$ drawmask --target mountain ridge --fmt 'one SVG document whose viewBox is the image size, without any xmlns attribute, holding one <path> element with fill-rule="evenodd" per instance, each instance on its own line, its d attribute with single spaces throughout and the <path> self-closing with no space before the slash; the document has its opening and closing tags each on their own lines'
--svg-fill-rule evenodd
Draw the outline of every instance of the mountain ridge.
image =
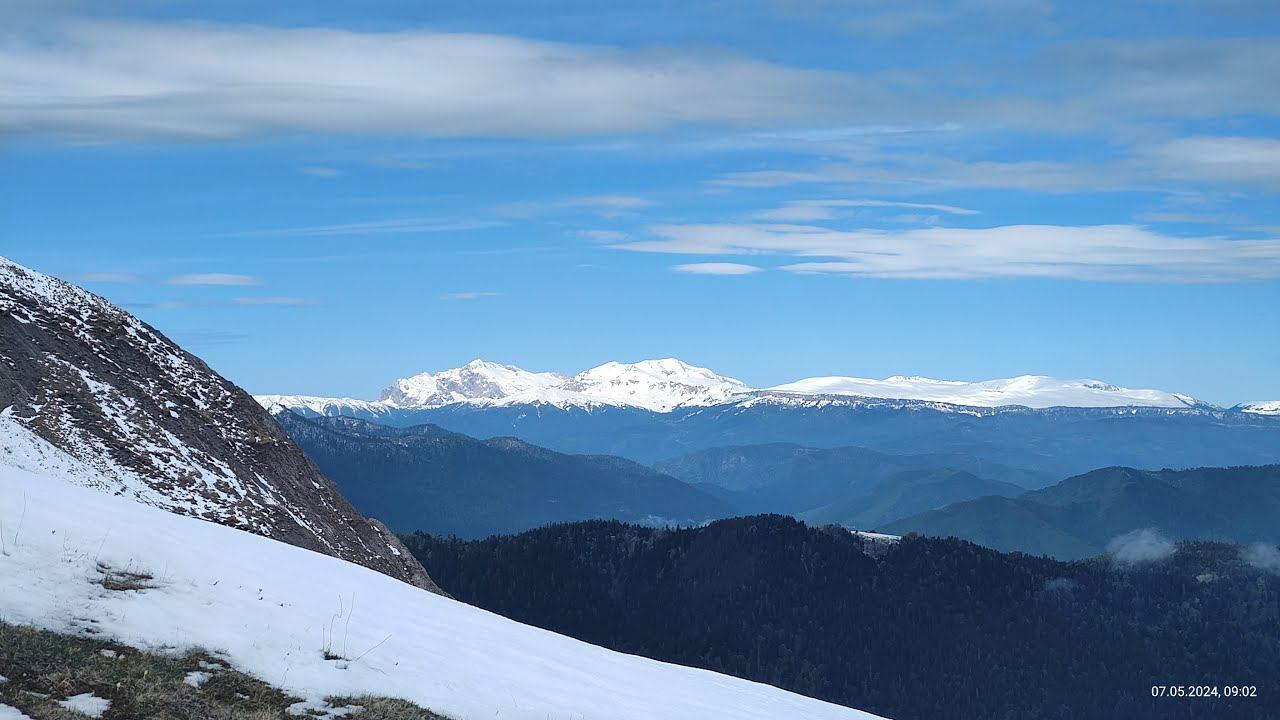
<svg viewBox="0 0 1280 720">
<path fill-rule="evenodd" d="M 482 407 L 547 404 L 559 407 L 631 407 L 661 412 L 758 400 L 846 398 L 921 402 L 960 408 L 1121 408 L 1222 409 L 1183 394 L 1150 389 L 1130 389 L 1091 379 L 1063 379 L 1037 375 L 973 382 L 938 380 L 914 376 L 895 376 L 881 380 L 842 376 L 813 377 L 764 388 L 755 388 L 733 378 L 672 358 L 623 363 L 614 361 L 571 375 L 533 371 L 477 359 L 460 367 L 433 373 L 427 372 L 397 380 L 375 401 L 300 395 L 260 395 L 258 400 L 267 406 L 303 407 L 328 415 L 323 406 L 377 414 L 393 409 L 433 409 L 461 403 Z"/>
<path fill-rule="evenodd" d="M 1280 464 L 1225 467 L 1205 467 L 1182 470 L 1143 470 L 1121 466 L 1106 467 L 1070 477 L 1056 484 L 1012 498 L 985 497 L 956 503 L 888 523 L 884 530 L 895 533 L 917 532 L 930 535 L 954 536 L 1004 551 L 1020 551 L 1073 559 L 1099 554 L 1115 539 L 1135 530 L 1152 530 L 1175 540 L 1203 540 L 1245 542 L 1276 542 L 1280 537 L 1273 520 L 1280 515 Z"/>
<path fill-rule="evenodd" d="M 385 526 L 361 516 L 321 474 L 264 409 L 245 392 L 148 325 L 100 297 L 71 284 L 0 258 L 0 434 L 6 459 L 38 468 L 44 462 L 55 462 L 75 482 L 179 514 L 189 515 L 355 562 L 427 589 L 436 587 Z"/>
<path fill-rule="evenodd" d="M 566 455 L 507 435 L 481 440 L 428 424 L 399 429 L 352 418 L 303 418 L 286 410 L 276 416 L 281 425 L 359 509 L 382 518 L 397 532 L 424 531 L 470 538 L 521 531 L 550 523 L 614 517 L 651 525 L 696 524 L 733 514 L 733 508 L 712 495 L 658 471 L 623 458 L 604 455 Z"/>
</svg>

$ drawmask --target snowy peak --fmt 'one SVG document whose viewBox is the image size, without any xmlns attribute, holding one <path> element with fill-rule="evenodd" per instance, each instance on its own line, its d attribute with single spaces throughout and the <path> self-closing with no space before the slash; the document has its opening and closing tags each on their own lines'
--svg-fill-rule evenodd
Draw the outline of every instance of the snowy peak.
<svg viewBox="0 0 1280 720">
<path fill-rule="evenodd" d="M 1131 406 L 1173 408 L 1191 408 L 1203 405 L 1188 396 L 1151 389 L 1129 389 L 1090 379 L 1062 379 L 1037 375 L 1024 375 L 1018 377 L 977 382 L 945 381 L 913 376 L 895 376 L 880 380 L 839 376 L 815 377 L 769 388 L 774 392 L 802 395 L 833 395 L 934 402 L 977 407 L 1021 406 L 1039 409 L 1054 407 L 1098 408 Z"/>
<path fill-rule="evenodd" d="M 0 258 L 0 450 L 0 463 L 57 457 L 61 468 L 69 458 L 83 466 L 79 471 L 60 473 L 94 488 L 173 512 L 227 525 L 326 554 L 347 559 L 426 587 L 431 583 L 417 563 L 406 556 L 393 535 L 352 508 L 262 408 L 243 391 L 152 328 L 102 298 L 70 284 Z M 33 447 L 34 437 L 57 451 L 16 453 L 14 447 Z"/>
<path fill-rule="evenodd" d="M 426 372 L 398 380 L 382 393 L 382 401 L 397 407 L 406 408 L 438 407 L 456 403 L 482 401 L 498 401 L 513 395 L 539 392 L 556 387 L 566 379 L 562 376 L 545 372 L 530 372 L 514 366 L 499 364 L 476 359 L 461 367 L 433 374 Z"/>
<path fill-rule="evenodd" d="M 626 405 L 664 412 L 680 407 L 694 407 L 720 404 L 750 392 L 751 388 L 738 380 L 718 375 L 708 369 L 689 365 L 675 358 L 642 361 L 629 364 L 610 362 L 578 374 L 564 384 L 563 389 L 606 405 Z"/>
<path fill-rule="evenodd" d="M 1273 415 L 1280 416 L 1280 400 L 1275 400 L 1271 401 L 1259 401 L 1246 403 L 1236 406 L 1236 410 L 1245 413 L 1259 415 Z"/>
</svg>

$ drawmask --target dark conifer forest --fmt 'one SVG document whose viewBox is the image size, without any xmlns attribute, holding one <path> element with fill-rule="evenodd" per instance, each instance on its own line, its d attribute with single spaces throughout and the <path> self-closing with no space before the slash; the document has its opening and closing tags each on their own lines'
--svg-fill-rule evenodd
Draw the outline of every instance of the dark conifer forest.
<svg viewBox="0 0 1280 720">
<path fill-rule="evenodd" d="M 441 586 L 459 599 L 528 623 L 622 651 L 737 675 L 902 720 L 956 718 L 1081 720 L 1086 719 L 1273 718 L 1280 715 L 1280 579 L 1267 554 L 1221 543 L 1184 543 L 1170 556 L 1127 566 L 1105 557 L 1076 563 L 998 552 L 963 541 L 909 536 L 896 543 L 869 540 L 834 527 L 812 527 L 780 515 L 718 521 L 702 528 L 667 530 L 602 521 L 555 525 L 512 536 L 470 541 L 416 534 L 405 541 Z M 1153 686 L 1216 687 L 1219 697 L 1152 697 Z M 1257 697 L 1221 697 L 1239 686 L 1257 687 Z"/>
</svg>

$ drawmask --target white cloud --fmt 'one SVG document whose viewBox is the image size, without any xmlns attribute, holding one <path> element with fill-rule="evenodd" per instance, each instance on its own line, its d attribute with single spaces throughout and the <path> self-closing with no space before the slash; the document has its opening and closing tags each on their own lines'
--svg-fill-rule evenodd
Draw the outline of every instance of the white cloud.
<svg viewBox="0 0 1280 720">
<path fill-rule="evenodd" d="M 1133 565 L 1161 561 L 1171 556 L 1176 550 L 1176 545 L 1153 529 L 1138 529 L 1115 538 L 1107 545 L 1107 551 L 1117 563 L 1124 565 Z"/>
<path fill-rule="evenodd" d="M 168 279 L 167 283 L 171 285 L 202 285 L 225 286 L 240 286 L 261 285 L 263 280 L 254 276 L 226 273 L 199 273 L 175 276 Z"/>
<path fill-rule="evenodd" d="M 620 231 L 612 230 L 586 230 L 578 233 L 583 237 L 602 242 L 618 242 L 626 239 L 626 234 Z"/>
<path fill-rule="evenodd" d="M 500 296 L 504 293 L 497 292 L 475 291 L 458 292 L 448 293 L 441 296 L 442 300 L 461 301 L 473 300 Z"/>
<path fill-rule="evenodd" d="M 846 98 L 851 79 L 838 73 L 797 69 L 719 54 L 656 49 L 637 50 L 530 40 L 507 36 L 417 31 L 365 32 L 317 28 L 277 28 L 207 24 L 81 21 L 46 37 L 6 36 L 0 43 L 0 128 L 12 132 L 55 133 L 92 138 L 169 136 L 196 138 L 222 138 L 285 130 L 327 133 L 387 133 L 445 137 L 507 136 L 540 137 L 656 130 L 689 123 L 746 125 L 833 117 L 834 98 Z"/>
<path fill-rule="evenodd" d="M 86 272 L 73 276 L 76 281 L 103 283 L 131 283 L 138 282 L 141 278 L 137 275 L 132 273 L 112 272 Z"/>
<path fill-rule="evenodd" d="M 395 218 L 389 219 L 337 224 L 251 230 L 220 234 L 221 237 L 302 237 L 353 236 L 385 234 L 407 234 L 452 232 L 491 228 L 503 226 L 503 222 L 487 220 L 445 222 L 437 218 Z"/>
<path fill-rule="evenodd" d="M 840 209 L 857 208 L 901 208 L 921 210 L 931 210 L 942 213 L 957 215 L 977 215 L 978 211 L 949 205 L 869 199 L 827 199 L 823 200 L 805 200 L 789 201 L 780 207 L 755 213 L 756 218 L 764 220 L 789 221 L 801 221 L 826 220 L 836 217 Z"/>
<path fill-rule="evenodd" d="M 1069 226 L 1020 225 L 979 228 L 930 228 L 837 230 L 813 225 L 765 224 L 688 224 L 651 227 L 655 239 L 613 244 L 614 248 L 642 252 L 713 255 L 748 255 L 771 254 L 812 260 L 785 265 L 782 269 L 797 273 L 828 273 L 899 279 L 963 279 L 1033 277 L 1104 281 L 1163 282 L 1228 282 L 1280 279 L 1280 239 L 1232 240 L 1219 237 L 1183 237 L 1161 234 L 1136 225 Z"/>
<path fill-rule="evenodd" d="M 274 305 L 293 306 L 314 304 L 314 301 L 305 298 L 293 296 L 252 296 L 250 297 L 239 297 L 235 298 L 234 303 L 241 305 Z"/>
<path fill-rule="evenodd" d="M 299 168 L 300 172 L 314 177 L 327 178 L 338 177 L 341 173 L 340 169 L 324 166 L 304 166 Z"/>
<path fill-rule="evenodd" d="M 1273 544 L 1257 542 L 1241 549 L 1242 559 L 1247 563 L 1259 569 L 1275 574 L 1280 574 L 1280 548 Z"/>
<path fill-rule="evenodd" d="M 1280 140 L 1264 137 L 1211 136 L 1194 136 L 1178 139 L 1145 150 L 1145 159 L 1151 163 L 1153 170 L 1166 177 L 1188 180 L 1248 184 L 1280 189 Z"/>
<path fill-rule="evenodd" d="M 503 204 L 494 209 L 497 214 L 512 217 L 525 218 L 560 210 L 590 210 L 606 217 L 614 217 L 632 212 L 652 205 L 651 201 L 643 197 L 624 195 L 592 195 L 571 197 L 538 202 L 530 201 Z"/>
<path fill-rule="evenodd" d="M 761 272 L 763 268 L 747 264 L 724 262 L 707 262 L 676 265 L 672 267 L 673 271 L 681 273 L 708 275 L 743 275 Z"/>
<path fill-rule="evenodd" d="M 1191 136 L 1169 140 L 1149 141 L 1118 149 L 1113 159 L 1067 162 L 1032 160 L 1010 161 L 962 160 L 916 152 L 891 151 L 861 147 L 848 149 L 850 161 L 831 162 L 791 169 L 772 169 L 725 173 L 708 181 L 713 186 L 732 188 L 770 188 L 800 185 L 821 185 L 891 194 L 938 189 L 1008 189 L 1055 193 L 1146 191 L 1175 193 L 1208 185 L 1252 187 L 1271 192 L 1280 190 L 1280 139 L 1254 136 Z M 760 219 L 794 221 L 826 220 L 837 214 L 820 201 L 798 201 L 757 215 Z"/>
<path fill-rule="evenodd" d="M 1135 130 L 1141 121 L 1280 115 L 1280 91 L 1270 69 L 1280 65 L 1280 47 L 1268 37 L 1116 39 L 1056 43 L 1015 63 L 986 64 L 947 60 L 932 65 L 886 68 L 858 73 L 796 68 L 713 52 L 661 48 L 637 49 L 529 40 L 511 36 L 417 31 L 381 32 L 165 22 L 116 22 L 86 20 L 38 33 L 9 33 L 0 39 L 0 131 L 60 135 L 95 140 L 130 137 L 221 138 L 280 132 L 408 134 L 435 137 L 561 137 L 655 131 L 694 123 L 822 134 L 821 127 L 962 127 L 970 130 L 1015 128 L 1059 132 Z M 937 21 L 934 13 L 883 16 L 874 22 L 907 28 Z"/>
</svg>

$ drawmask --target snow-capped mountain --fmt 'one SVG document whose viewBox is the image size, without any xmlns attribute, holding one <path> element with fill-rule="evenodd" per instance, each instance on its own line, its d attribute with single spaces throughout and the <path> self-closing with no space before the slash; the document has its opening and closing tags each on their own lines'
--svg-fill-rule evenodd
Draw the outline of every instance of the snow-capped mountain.
<svg viewBox="0 0 1280 720">
<path fill-rule="evenodd" d="M 564 402 L 637 407 L 659 412 L 668 412 L 677 408 L 717 405 L 752 391 L 739 380 L 718 375 L 710 370 L 669 358 L 629 363 L 610 362 L 575 375 L 559 387 Z"/>
<path fill-rule="evenodd" d="M 514 366 L 498 364 L 477 359 L 461 367 L 436 373 L 426 372 L 396 381 L 383 392 L 381 401 L 400 408 L 419 408 L 438 407 L 460 402 L 501 402 L 513 396 L 527 395 L 539 397 L 552 391 L 566 381 L 565 377 L 550 372 L 529 372 Z"/>
<path fill-rule="evenodd" d="M 0 455 L 0 527 L 4 527 L 0 567 L 0 614 L 8 622 L 180 653 L 190 647 L 208 650 L 236 669 L 266 680 L 302 701 L 290 709 L 300 716 L 339 717 L 341 712 L 328 712 L 327 697 L 399 697 L 456 720 L 579 718 L 626 720 L 875 720 L 875 716 L 742 679 L 612 651 L 508 619 L 401 582 L 343 560 L 77 486 L 111 485 L 118 480 L 58 449 L 11 418 L 0 419 L 0 435 L 8 452 Z M 109 577 L 124 571 L 146 579 L 129 591 L 106 589 Z"/>
<path fill-rule="evenodd" d="M 348 415 L 373 419 L 396 410 L 424 410 L 451 406 L 500 407 L 519 405 L 551 405 L 561 408 L 623 407 L 665 413 L 678 409 L 716 406 L 731 403 L 826 404 L 833 398 L 860 398 L 909 401 L 964 407 L 1083 408 L 1144 407 L 1153 408 L 1208 408 L 1212 407 L 1186 395 L 1150 389 L 1129 389 L 1090 379 L 1063 379 L 1033 375 L 977 382 L 949 381 L 918 377 L 896 376 L 881 380 L 842 376 L 815 377 L 762 389 L 751 388 L 742 382 L 672 358 L 631 363 L 610 362 L 571 376 L 545 372 L 528 372 L 517 367 L 476 360 L 460 368 L 399 379 L 377 401 L 285 395 L 260 395 L 257 399 L 268 408 L 293 410 L 305 415 Z"/>
<path fill-rule="evenodd" d="M 1019 406 L 1040 409 L 1054 407 L 1100 408 L 1133 406 L 1175 408 L 1195 407 L 1202 404 L 1188 396 L 1151 389 L 1128 389 L 1091 379 L 1063 379 L 1034 375 L 1024 375 L 1018 377 L 977 382 L 946 381 L 914 376 L 895 376 L 882 380 L 839 376 L 815 377 L 772 387 L 770 391 L 803 395 L 829 395 L 914 400 L 975 407 Z"/>
<path fill-rule="evenodd" d="M 289 409 L 304 415 L 337 416 L 346 415 L 374 419 L 393 410 L 433 409 L 459 404 L 483 407 L 500 407 L 527 404 L 544 404 L 564 408 L 586 408 L 606 406 L 639 408 L 664 413 L 678 408 L 717 405 L 753 391 L 737 379 L 720 376 L 705 368 L 693 366 L 675 359 L 646 360 L 634 363 L 609 362 L 571 376 L 548 372 L 530 372 L 514 366 L 476 360 L 458 368 L 432 373 L 423 373 L 394 381 L 378 401 L 291 395 L 258 395 L 257 400 L 270 410 Z"/>
<path fill-rule="evenodd" d="M 1256 415 L 1275 415 L 1280 416 L 1280 400 L 1274 400 L 1272 401 L 1259 401 L 1241 404 L 1233 408 L 1241 412 Z"/>
<path fill-rule="evenodd" d="M 360 515 L 320 473 L 265 410 L 248 395 L 149 326 L 101 298 L 75 286 L 0 258 L 0 420 L 8 429 L 0 438 L 4 456 L 26 468 L 37 460 L 17 451 L 24 433 L 40 438 L 93 471 L 75 474 L 83 484 L 166 510 L 242 529 L 306 548 L 350 560 L 424 587 L 434 587 L 424 571 L 385 527 Z"/>
</svg>

